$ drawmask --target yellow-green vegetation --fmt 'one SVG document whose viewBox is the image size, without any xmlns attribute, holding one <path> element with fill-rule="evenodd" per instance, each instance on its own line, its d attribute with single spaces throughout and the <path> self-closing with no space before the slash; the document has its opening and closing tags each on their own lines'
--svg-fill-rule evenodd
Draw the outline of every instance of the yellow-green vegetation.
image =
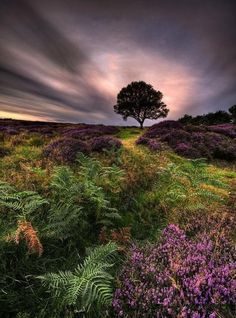
<svg viewBox="0 0 236 318">
<path fill-rule="evenodd" d="M 122 141 L 123 147 L 116 151 L 111 150 L 96 154 L 78 154 L 76 162 L 70 165 L 57 163 L 43 157 L 42 152 L 44 146 L 57 137 L 56 133 L 52 136 L 41 136 L 35 133 L 26 133 L 16 136 L 9 136 L 1 142 L 2 146 L 10 150 L 9 154 L 0 159 L 0 249 L 1 253 L 0 270 L 3 276 L 0 282 L 0 313 L 5 317 L 43 317 L 47 318 L 72 317 L 111 317 L 109 310 L 112 298 L 114 272 L 119 268 L 120 260 L 124 255 L 113 257 L 119 251 L 118 232 L 124 228 L 130 228 L 132 241 L 150 242 L 156 239 L 164 227 L 171 223 L 177 224 L 183 228 L 188 228 L 190 219 L 195 215 L 199 218 L 212 215 L 221 218 L 226 212 L 230 214 L 233 206 L 232 199 L 236 190 L 236 173 L 232 167 L 221 167 L 206 162 L 202 159 L 191 160 L 180 157 L 169 150 L 152 152 L 143 146 L 138 146 L 134 143 L 143 132 L 139 128 L 121 128 L 115 136 Z M 101 234 L 105 231 L 112 233 L 114 243 L 102 246 Z M 95 252 L 86 253 L 96 246 Z M 45 286 L 53 290 L 52 295 Z M 106 257 L 108 262 L 102 262 Z"/>
</svg>

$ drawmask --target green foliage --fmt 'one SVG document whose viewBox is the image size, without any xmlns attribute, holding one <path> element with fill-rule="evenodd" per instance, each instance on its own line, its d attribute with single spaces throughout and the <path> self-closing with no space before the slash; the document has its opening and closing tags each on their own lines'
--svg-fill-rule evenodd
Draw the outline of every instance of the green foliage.
<svg viewBox="0 0 236 318">
<path fill-rule="evenodd" d="M 117 103 L 114 107 L 114 111 L 122 116 L 125 121 L 129 117 L 134 118 L 139 124 L 142 129 L 145 119 L 157 119 L 161 117 L 166 117 L 169 111 L 163 101 L 162 102 L 163 95 L 160 91 L 156 91 L 152 86 L 153 85 L 148 84 L 143 81 L 139 81 L 130 83 L 127 87 L 122 88 L 117 97 Z"/>
<path fill-rule="evenodd" d="M 231 122 L 234 115 L 233 113 L 234 109 L 235 108 L 230 108 L 229 111 L 231 114 L 231 115 L 226 111 L 221 110 L 214 112 L 210 112 L 206 114 L 200 115 L 193 117 L 187 114 L 186 114 L 178 120 L 183 124 L 187 124 L 200 125 L 204 124 L 205 125 L 212 125 L 229 123 Z"/>
<path fill-rule="evenodd" d="M 222 195 L 218 194 L 215 188 L 226 189 L 226 184 L 222 181 L 222 177 L 218 179 L 208 170 L 208 166 L 204 160 L 184 160 L 180 159 L 179 162 L 172 162 L 162 169 L 160 170 L 156 184 L 154 194 L 159 203 L 165 210 L 179 207 L 195 209 L 204 207 L 204 204 L 219 200 L 222 200 Z"/>
<path fill-rule="evenodd" d="M 0 206 L 2 206 L 8 208 L 8 209 L 16 211 L 17 213 L 18 218 L 24 218 L 29 215 L 31 215 L 37 210 L 44 205 L 48 203 L 48 201 L 40 196 L 38 193 L 31 191 L 25 191 L 17 192 L 13 187 L 8 184 L 4 182 L 0 182 Z"/>
<path fill-rule="evenodd" d="M 136 137 L 140 135 L 140 130 L 141 129 L 137 128 L 123 127 L 125 128 L 121 128 L 119 132 L 117 133 L 117 137 L 122 139 L 125 140 L 123 139 L 128 139 L 133 137 L 136 136 Z"/>
<path fill-rule="evenodd" d="M 105 306 L 109 306 L 111 303 L 113 295 L 113 289 L 112 285 L 113 277 L 110 273 L 116 259 L 117 246 L 113 243 L 109 243 L 106 245 L 95 248 L 85 260 L 80 264 L 77 267 L 73 272 L 69 271 L 56 273 L 49 273 L 38 277 L 42 282 L 45 287 L 49 287 L 53 293 L 59 308 L 61 310 L 73 305 L 73 310 L 82 313 L 91 313 L 91 312 L 99 314 L 98 310 Z"/>
<path fill-rule="evenodd" d="M 41 153 L 41 149 L 39 147 L 24 145 L 22 146 L 18 146 L 16 151 L 15 153 L 15 157 L 19 159 L 24 159 L 24 161 L 33 160 L 35 160 L 39 158 Z"/>
<path fill-rule="evenodd" d="M 125 198 L 123 205 L 129 213 L 126 212 L 122 218 L 126 223 L 124 225 L 132 224 L 134 236 L 139 239 L 154 239 L 158 234 L 160 229 L 164 227 L 171 222 L 177 223 L 182 222 L 181 215 L 186 211 L 191 214 L 198 209 L 208 209 L 214 204 L 220 205 L 225 204 L 229 188 L 227 184 L 228 172 L 224 172 L 219 169 L 214 169 L 202 160 L 188 160 L 166 152 L 165 158 L 170 160 L 163 162 L 157 162 L 155 167 L 153 163 L 152 179 L 150 179 L 149 184 L 143 184 L 143 188 L 137 188 L 132 197 Z"/>
<path fill-rule="evenodd" d="M 49 224 L 48 229 L 52 230 L 54 235 L 62 239 L 76 236 L 82 238 L 88 230 L 94 226 L 94 230 L 98 224 L 105 225 L 112 225 L 114 221 L 120 218 L 120 216 L 115 208 L 112 208 L 104 190 L 105 185 L 111 189 L 116 188 L 119 180 L 122 176 L 122 171 L 116 167 L 105 167 L 101 165 L 99 161 L 85 156 L 81 154 L 78 160 L 79 164 L 79 171 L 76 175 L 69 167 L 60 167 L 56 169 L 53 175 L 51 183 L 51 207 L 49 213 Z"/>
<path fill-rule="evenodd" d="M 33 137 L 29 140 L 29 144 L 30 146 L 39 147 L 43 145 L 44 145 L 45 141 L 42 136 L 38 135 L 34 135 L 36 136 L 31 136 Z"/>
<path fill-rule="evenodd" d="M 91 181 L 97 184 L 103 185 L 107 185 L 112 189 L 116 189 L 117 187 L 123 179 L 124 173 L 122 170 L 115 165 L 109 166 L 104 166 L 97 160 L 93 158 L 87 157 L 81 153 L 80 153 L 77 160 L 80 165 L 80 170 L 79 174 L 85 182 L 86 181 Z"/>
<path fill-rule="evenodd" d="M 101 154 L 92 154 L 96 159 L 80 154 L 74 165 L 57 167 L 52 160 L 42 160 L 40 140 L 35 139 L 33 148 L 29 146 L 35 136 L 26 132 L 24 138 L 20 136 L 3 139 L 3 147 L 9 147 L 11 151 L 10 155 L 0 159 L 1 179 L 7 182 L 0 182 L 0 271 L 2 275 L 0 282 L 0 317 L 37 318 L 113 317 L 109 308 L 112 292 L 112 280 L 120 265 L 115 253 L 109 251 L 111 245 L 98 247 L 86 259 L 87 251 L 98 244 L 101 229 L 104 225 L 109 233 L 125 226 L 131 226 L 132 238 L 142 240 L 144 244 L 158 236 L 161 229 L 170 222 L 183 225 L 194 215 L 209 215 L 209 219 L 214 212 L 220 214 L 227 209 L 233 209 L 235 192 L 235 166 L 224 165 L 224 170 L 200 160 L 187 160 L 176 155 L 166 149 L 155 154 L 142 147 L 136 147 L 135 140 L 140 133 L 140 128 L 121 128 L 118 137 L 123 139 L 124 147 L 116 152 L 110 150 Z M 29 255 L 26 244 L 5 240 L 15 233 L 17 220 L 22 218 L 30 221 L 37 230 L 44 249 L 42 256 Z M 230 207 L 225 199 L 230 195 L 232 203 Z M 50 141 L 51 136 L 41 139 Z M 42 274 L 41 279 L 35 279 Z M 194 211 L 200 207 L 200 211 Z"/>
<path fill-rule="evenodd" d="M 118 165 L 116 166 L 121 166 L 123 162 L 122 159 L 123 148 L 121 147 L 118 149 L 112 149 L 114 148 L 108 149 L 104 149 L 104 151 L 103 151 L 106 156 L 106 158 L 110 158 L 107 160 L 109 160 L 109 164 Z"/>
<path fill-rule="evenodd" d="M 81 193 L 75 176 L 69 167 L 61 167 L 56 169 L 51 182 L 52 195 L 51 196 L 51 204 L 49 212 L 49 224 L 47 228 L 53 235 L 62 239 L 66 239 L 66 238 L 74 235 L 74 231 L 78 231 L 85 227 L 85 220 L 82 219 L 82 209 L 79 204 L 79 200 Z"/>
</svg>

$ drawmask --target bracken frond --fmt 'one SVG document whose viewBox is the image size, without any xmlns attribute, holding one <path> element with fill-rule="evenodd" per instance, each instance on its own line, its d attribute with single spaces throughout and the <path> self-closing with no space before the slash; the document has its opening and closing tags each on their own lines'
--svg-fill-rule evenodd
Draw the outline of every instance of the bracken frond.
<svg viewBox="0 0 236 318">
<path fill-rule="evenodd" d="M 31 223 L 32 222 L 22 221 L 18 221 L 18 227 L 13 238 L 16 244 L 20 244 L 19 243 L 22 237 L 26 240 L 26 242 L 29 252 L 32 253 L 38 254 L 38 256 L 41 256 L 43 252 L 43 247 L 37 235 L 37 232 L 33 227 Z"/>
<path fill-rule="evenodd" d="M 58 301 L 66 306 L 71 305 L 76 307 L 76 309 L 87 314 L 92 311 L 97 309 L 102 306 L 106 306 L 111 304 L 113 294 L 113 290 L 112 286 L 113 278 L 110 273 L 110 270 L 113 266 L 117 258 L 117 248 L 116 244 L 109 242 L 111 243 L 95 248 L 85 259 L 83 263 L 78 265 L 74 272 L 68 271 L 56 273 L 49 273 L 38 277 L 42 282 L 43 286 L 50 288 Z"/>
</svg>

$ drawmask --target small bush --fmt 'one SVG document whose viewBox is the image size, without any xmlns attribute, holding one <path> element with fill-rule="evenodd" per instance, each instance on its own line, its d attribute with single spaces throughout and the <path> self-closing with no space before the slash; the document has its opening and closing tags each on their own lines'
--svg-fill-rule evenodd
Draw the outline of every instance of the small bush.
<svg viewBox="0 0 236 318">
<path fill-rule="evenodd" d="M 82 141 L 74 139 L 75 138 L 61 138 L 54 141 L 53 141 L 43 148 L 43 156 L 46 158 L 57 161 L 61 163 L 71 163 L 75 161 L 78 152 L 82 152 L 82 153 L 86 154 L 90 151 L 86 143 Z"/>
<path fill-rule="evenodd" d="M 67 131 L 64 135 L 65 137 L 70 138 L 74 138 L 82 140 L 87 140 L 91 139 L 95 137 L 101 136 L 103 133 L 97 129 L 89 128 L 85 129 L 78 129 L 80 130 L 75 129 Z"/>
<path fill-rule="evenodd" d="M 95 128 L 102 132 L 103 135 L 112 135 L 116 134 L 120 131 L 119 128 L 118 128 L 114 126 L 107 126 L 101 125 L 97 125 L 93 127 Z"/>
<path fill-rule="evenodd" d="M 5 136 L 4 131 L 3 133 L 0 129 L 0 142 L 3 142 L 5 138 Z"/>
<path fill-rule="evenodd" d="M 145 134 L 145 136 L 151 138 L 155 138 L 170 132 L 171 130 L 180 129 L 182 128 L 182 124 L 179 122 L 172 120 L 165 120 L 167 121 L 163 121 L 150 127 Z"/>
<path fill-rule="evenodd" d="M 236 145 L 232 145 L 227 144 L 223 145 L 219 145 L 215 148 L 214 153 L 214 157 L 218 159 L 224 159 L 222 160 L 232 161 L 236 160 Z"/>
<path fill-rule="evenodd" d="M 91 145 L 91 150 L 94 151 L 98 152 L 102 152 L 105 150 L 115 149 L 115 150 L 120 148 L 122 145 L 122 143 L 116 138 L 109 136 L 100 136 L 102 137 L 97 137 L 92 140 Z"/>
<path fill-rule="evenodd" d="M 39 147 L 43 145 L 44 143 L 44 138 L 43 140 L 42 136 L 34 136 L 30 139 L 29 144 L 32 146 Z"/>
<path fill-rule="evenodd" d="M 186 131 L 177 129 L 178 130 L 172 130 L 168 133 L 160 136 L 160 140 L 163 142 L 167 142 L 169 145 L 174 146 L 181 141 L 182 142 L 189 142 L 191 139 L 191 134 L 190 134 L 187 132 Z"/>
<path fill-rule="evenodd" d="M 20 131 L 19 130 L 9 126 L 5 126 L 7 127 L 2 127 L 2 132 L 4 132 L 6 136 L 17 135 L 18 135 Z"/>
<path fill-rule="evenodd" d="M 224 124 L 220 125 L 217 125 L 209 126 L 206 128 L 210 131 L 224 135 L 231 138 L 236 138 L 236 126 L 232 124 Z"/>
<path fill-rule="evenodd" d="M 183 126 L 186 131 L 191 133 L 194 132 L 205 132 L 207 131 L 207 127 L 202 125 L 196 126 L 189 124 L 185 125 L 187 126 Z"/>
<path fill-rule="evenodd" d="M 15 135 L 11 137 L 10 143 L 11 147 L 14 147 L 24 144 L 26 140 L 26 136 L 23 134 L 18 134 L 20 135 Z"/>
<path fill-rule="evenodd" d="M 150 139 L 147 145 L 149 149 L 149 150 L 154 151 L 158 151 L 162 149 L 162 145 L 159 141 Z"/>
<path fill-rule="evenodd" d="M 33 133 L 38 133 L 42 135 L 52 135 L 54 132 L 54 128 L 49 126 L 36 126 L 32 125 L 34 126 L 30 126 L 26 128 L 28 132 Z"/>
<path fill-rule="evenodd" d="M 10 154 L 10 150 L 9 149 L 2 146 L 0 146 L 0 158 L 4 157 L 5 156 Z"/>
<path fill-rule="evenodd" d="M 64 135 L 65 136 L 71 138 L 75 138 L 83 140 L 89 140 L 95 137 L 100 137 L 98 136 L 106 135 L 115 134 L 119 132 L 119 129 L 115 127 L 111 126 L 95 125 L 84 125 L 84 126 L 73 128 L 65 130 Z"/>
<path fill-rule="evenodd" d="M 150 139 L 150 138 L 142 136 L 141 136 L 136 140 L 136 144 L 139 145 L 147 145 L 149 143 Z"/>
<path fill-rule="evenodd" d="M 194 148 L 192 147 L 190 143 L 186 143 L 182 142 L 178 144 L 177 144 L 175 148 L 174 149 L 177 154 L 182 155 L 189 158 L 198 158 L 200 157 L 200 153 Z"/>
</svg>

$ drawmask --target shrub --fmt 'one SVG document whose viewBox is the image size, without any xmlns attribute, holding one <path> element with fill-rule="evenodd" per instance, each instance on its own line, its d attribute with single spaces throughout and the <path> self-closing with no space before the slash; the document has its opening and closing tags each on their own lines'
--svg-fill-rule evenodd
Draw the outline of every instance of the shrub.
<svg viewBox="0 0 236 318">
<path fill-rule="evenodd" d="M 183 212 L 181 216 L 181 222 L 183 225 L 185 231 L 188 236 L 194 236 L 197 234 L 202 234 L 207 233 L 213 239 L 223 234 L 229 241 L 232 235 L 234 235 L 234 231 L 236 224 L 236 219 L 232 213 L 228 212 L 222 212 L 222 210 L 216 211 L 210 214 L 205 212 L 204 210 L 198 210 L 191 214 L 187 211 Z"/>
<path fill-rule="evenodd" d="M 44 147 L 43 152 L 43 156 L 50 159 L 63 163 L 71 163 L 75 161 L 78 152 L 87 153 L 88 153 L 89 149 L 86 143 L 82 141 L 74 139 L 75 138 L 60 138 L 58 139 L 53 141 Z"/>
<path fill-rule="evenodd" d="M 159 141 L 151 139 L 150 139 L 147 145 L 149 149 L 149 150 L 154 151 L 158 151 L 162 149 L 162 145 Z"/>
<path fill-rule="evenodd" d="M 229 161 L 234 161 L 236 158 L 236 145 L 224 144 L 226 145 L 218 145 L 214 150 L 214 157 L 218 159 L 221 159 Z"/>
<path fill-rule="evenodd" d="M 201 157 L 201 156 L 198 150 L 192 147 L 190 143 L 186 143 L 182 142 L 178 144 L 177 144 L 175 148 L 174 149 L 177 154 L 182 155 L 189 158 L 197 158 Z"/>
<path fill-rule="evenodd" d="M 184 126 L 179 122 L 174 120 L 167 120 L 163 121 L 159 123 L 155 124 L 152 127 L 151 125 L 151 130 L 168 129 L 168 130 L 175 129 L 180 129 Z"/>
<path fill-rule="evenodd" d="M 3 142 L 5 138 L 5 135 L 4 132 L 1 131 L 1 129 L 0 129 L 0 142 Z M 1 127 L 0 127 L 1 128 Z"/>
<path fill-rule="evenodd" d="M 185 126 L 183 126 L 186 131 L 191 133 L 192 132 L 205 132 L 207 131 L 207 127 L 202 125 L 197 126 L 189 124 Z"/>
<path fill-rule="evenodd" d="M 231 138 L 236 138 L 236 126 L 231 124 L 223 124 L 221 125 L 217 125 L 209 126 L 206 128 L 210 131 L 221 134 L 227 136 Z"/>
<path fill-rule="evenodd" d="M 109 136 L 101 136 L 93 139 L 91 143 L 91 150 L 94 151 L 98 152 L 102 152 L 105 150 L 115 149 L 119 149 L 122 145 L 122 143 L 116 138 Z"/>
<path fill-rule="evenodd" d="M 236 271 L 236 254 L 230 243 L 224 235 L 218 236 L 214 241 L 210 236 L 204 233 L 190 240 L 183 231 L 176 225 L 169 225 L 163 232 L 160 241 L 150 247 L 140 248 L 135 246 L 131 249 L 129 258 L 120 275 L 119 280 L 119 286 L 116 290 L 113 302 L 113 307 L 115 312 L 118 317 L 174 317 L 183 317 L 190 318 L 205 317 L 212 318 L 217 317 L 216 312 L 219 305 L 232 305 L 236 303 L 235 284 L 234 276 Z"/>
<path fill-rule="evenodd" d="M 181 141 L 182 142 L 187 142 L 191 140 L 191 134 L 183 130 L 178 129 L 176 130 L 172 130 L 166 134 L 160 135 L 160 140 L 164 142 L 167 142 L 169 145 L 174 146 Z"/>
<path fill-rule="evenodd" d="M 101 136 L 103 133 L 97 129 L 92 128 L 89 128 L 85 129 L 75 129 L 67 131 L 64 135 L 65 137 L 70 138 L 74 138 L 84 140 L 88 140 L 95 137 Z"/>
<path fill-rule="evenodd" d="M 136 140 L 136 144 L 139 145 L 147 145 L 149 143 L 150 139 L 150 138 L 142 136 L 141 136 Z"/>
<path fill-rule="evenodd" d="M 153 140 L 151 144 L 155 142 L 166 142 L 178 154 L 190 158 L 195 158 L 222 159 L 229 161 L 232 161 L 236 159 L 236 139 L 234 139 L 236 132 L 236 126 L 231 124 L 208 126 L 203 125 L 199 126 L 188 125 L 184 126 L 178 122 L 172 121 L 164 121 L 149 128 L 146 133 L 137 140 L 136 144 L 146 144 L 151 150 L 150 140 Z"/>
<path fill-rule="evenodd" d="M 172 120 L 165 120 L 167 121 L 163 121 L 150 127 L 145 134 L 146 137 L 152 138 L 159 137 L 162 135 L 170 132 L 170 130 L 176 129 L 180 129 L 182 128 L 182 124 L 179 122 Z"/>
<path fill-rule="evenodd" d="M 97 125 L 93 127 L 95 128 L 102 132 L 102 134 L 107 135 L 113 134 L 117 134 L 120 131 L 119 128 L 112 126 Z"/>
<path fill-rule="evenodd" d="M 115 127 L 111 126 L 95 125 L 84 125 L 84 126 L 68 129 L 64 131 L 64 136 L 72 138 L 77 138 L 83 140 L 87 140 L 104 135 L 106 135 L 115 134 L 119 132 L 119 129 Z"/>
<path fill-rule="evenodd" d="M 42 135 L 52 135 L 54 132 L 54 127 L 46 126 L 36 126 L 32 125 L 34 126 L 30 126 L 26 128 L 29 131 L 27 132 L 34 133 L 38 133 Z"/>
<path fill-rule="evenodd" d="M 39 136 L 36 135 L 34 136 L 30 139 L 29 144 L 32 146 L 39 147 L 43 145 L 44 143 L 44 138 L 43 140 L 42 136 L 39 135 Z"/>
<path fill-rule="evenodd" d="M 5 129 L 3 131 L 5 132 L 6 136 L 11 135 L 17 135 L 20 131 L 17 129 L 7 126 L 8 127 L 2 127 Z"/>
<path fill-rule="evenodd" d="M 0 146 L 0 158 L 4 157 L 5 156 L 10 154 L 10 150 L 9 149 L 2 146 Z"/>
<path fill-rule="evenodd" d="M 12 136 L 10 140 L 10 143 L 11 147 L 15 147 L 21 145 L 25 143 L 27 136 L 25 134 L 21 133 L 22 134 Z"/>
</svg>

